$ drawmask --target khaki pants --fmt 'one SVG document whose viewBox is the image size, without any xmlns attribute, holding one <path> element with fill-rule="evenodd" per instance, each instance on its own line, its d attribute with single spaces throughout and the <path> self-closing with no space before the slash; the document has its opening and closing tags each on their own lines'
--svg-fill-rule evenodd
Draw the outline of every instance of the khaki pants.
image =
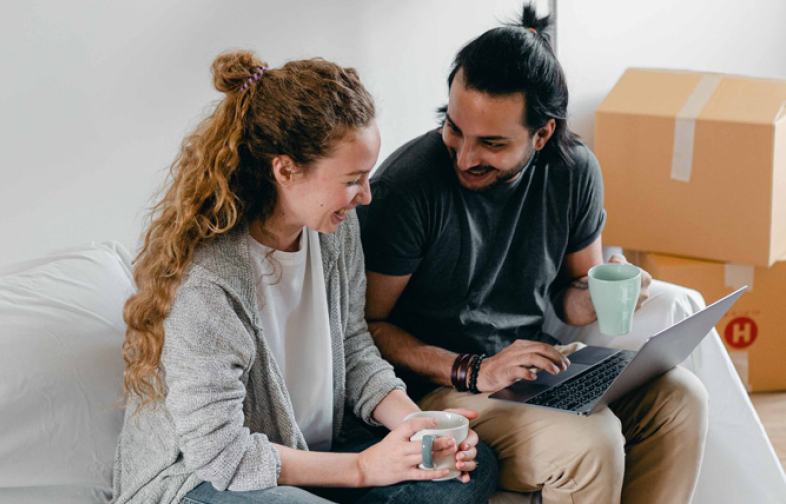
<svg viewBox="0 0 786 504">
<path fill-rule="evenodd" d="M 689 504 L 693 495 L 701 463 L 707 430 L 707 392 L 700 380 L 689 371 L 678 366 L 654 381 L 628 394 L 611 405 L 587 417 L 515 404 L 487 398 L 489 394 L 473 394 L 442 386 L 426 396 L 418 403 L 423 410 L 440 410 L 448 408 L 464 408 L 478 411 L 479 416 L 469 424 L 486 443 L 496 451 L 500 466 L 499 488 L 509 491 L 529 492 L 541 489 L 544 503 L 637 504 Z"/>
</svg>

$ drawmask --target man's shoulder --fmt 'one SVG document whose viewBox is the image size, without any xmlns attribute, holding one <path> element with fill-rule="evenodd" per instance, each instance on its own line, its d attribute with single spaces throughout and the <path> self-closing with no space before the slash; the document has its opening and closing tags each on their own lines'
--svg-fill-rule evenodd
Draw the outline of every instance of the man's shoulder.
<svg viewBox="0 0 786 504">
<path fill-rule="evenodd" d="M 545 162 L 549 165 L 550 171 L 555 175 L 572 179 L 576 178 L 583 179 L 587 178 L 592 179 L 600 176 L 600 166 L 597 159 L 591 149 L 584 143 L 578 140 L 568 148 L 568 154 L 572 162 L 570 164 L 550 159 Z"/>
<path fill-rule="evenodd" d="M 572 162 L 570 165 L 563 162 L 556 162 L 553 160 L 548 161 L 556 168 L 560 168 L 581 171 L 585 170 L 593 164 L 597 164 L 597 160 L 589 147 L 583 142 L 583 141 L 576 139 L 568 148 L 568 155 Z"/>
<path fill-rule="evenodd" d="M 574 144 L 570 149 L 570 154 L 574 161 L 574 165 L 582 169 L 586 169 L 591 166 L 598 164 L 596 157 L 592 151 L 585 143 L 580 140 L 576 140 Z"/>
</svg>

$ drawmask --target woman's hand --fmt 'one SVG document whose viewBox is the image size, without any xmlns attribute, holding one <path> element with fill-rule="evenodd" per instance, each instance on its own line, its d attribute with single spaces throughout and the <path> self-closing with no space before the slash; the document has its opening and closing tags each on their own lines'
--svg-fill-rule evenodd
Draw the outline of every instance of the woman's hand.
<svg viewBox="0 0 786 504">
<path fill-rule="evenodd" d="M 411 437 L 421 430 L 433 428 L 438 424 L 437 420 L 432 418 L 415 418 L 403 422 L 378 443 L 358 454 L 357 463 L 360 476 L 359 486 L 384 486 L 408 480 L 430 480 L 447 477 L 450 469 L 425 470 L 417 468 L 422 462 L 421 441 L 409 441 Z M 455 440 L 451 437 L 442 437 L 435 439 L 432 450 L 434 458 L 444 457 L 456 453 Z"/>
<path fill-rule="evenodd" d="M 461 471 L 461 475 L 457 479 L 464 483 L 469 482 L 470 478 L 469 472 L 475 469 L 478 465 L 475 459 L 477 455 L 476 446 L 480 439 L 474 430 L 469 429 L 467 438 L 462 442 L 456 455 L 456 468 Z M 456 409 L 446 409 L 444 411 L 457 413 L 471 420 L 477 418 L 478 414 L 476 411 L 458 408 Z M 439 458 L 435 452 L 435 458 Z M 446 456 L 447 454 L 438 456 Z"/>
</svg>

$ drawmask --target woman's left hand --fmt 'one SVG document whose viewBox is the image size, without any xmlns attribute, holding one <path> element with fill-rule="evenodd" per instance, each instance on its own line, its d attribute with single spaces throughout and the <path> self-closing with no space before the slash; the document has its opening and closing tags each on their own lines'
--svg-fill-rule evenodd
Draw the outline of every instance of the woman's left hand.
<svg viewBox="0 0 786 504">
<path fill-rule="evenodd" d="M 460 475 L 457 479 L 464 483 L 470 482 L 470 477 L 469 472 L 473 470 L 477 467 L 477 463 L 475 459 L 477 455 L 476 446 L 480 439 L 474 430 L 469 429 L 467 438 L 461 444 L 457 449 L 455 454 L 456 464 L 456 468 L 462 471 Z M 476 411 L 458 408 L 456 409 L 447 409 L 443 411 L 457 413 L 471 420 L 477 418 L 478 414 Z M 450 454 L 441 455 L 435 452 L 434 457 L 437 458 Z"/>
</svg>

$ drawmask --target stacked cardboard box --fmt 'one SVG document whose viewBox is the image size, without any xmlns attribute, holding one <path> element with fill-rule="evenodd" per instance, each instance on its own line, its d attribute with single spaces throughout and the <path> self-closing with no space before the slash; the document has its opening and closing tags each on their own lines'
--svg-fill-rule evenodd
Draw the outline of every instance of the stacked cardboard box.
<svg viewBox="0 0 786 504">
<path fill-rule="evenodd" d="M 650 273 L 655 278 L 694 289 L 700 292 L 708 302 L 714 301 L 744 285 L 748 285 L 748 290 L 721 320 L 716 327 L 743 381 L 750 391 L 786 390 L 786 365 L 782 362 L 786 354 L 786 307 L 783 302 L 786 295 L 786 258 L 770 267 L 757 267 L 682 258 L 660 254 L 640 253 L 626 253 L 630 260 Z"/>
<path fill-rule="evenodd" d="M 786 82 L 698 72 L 629 69 L 597 109 L 595 120 L 595 151 L 603 171 L 608 222 L 603 237 L 605 245 L 620 246 L 627 250 L 642 251 L 637 262 L 658 279 L 694 288 L 710 303 L 731 292 L 735 286 L 749 284 L 749 289 L 717 327 L 749 390 L 786 390 L 786 367 L 778 362 L 786 353 L 786 307 L 778 309 L 786 293 L 786 261 L 786 234 Z"/>
</svg>

